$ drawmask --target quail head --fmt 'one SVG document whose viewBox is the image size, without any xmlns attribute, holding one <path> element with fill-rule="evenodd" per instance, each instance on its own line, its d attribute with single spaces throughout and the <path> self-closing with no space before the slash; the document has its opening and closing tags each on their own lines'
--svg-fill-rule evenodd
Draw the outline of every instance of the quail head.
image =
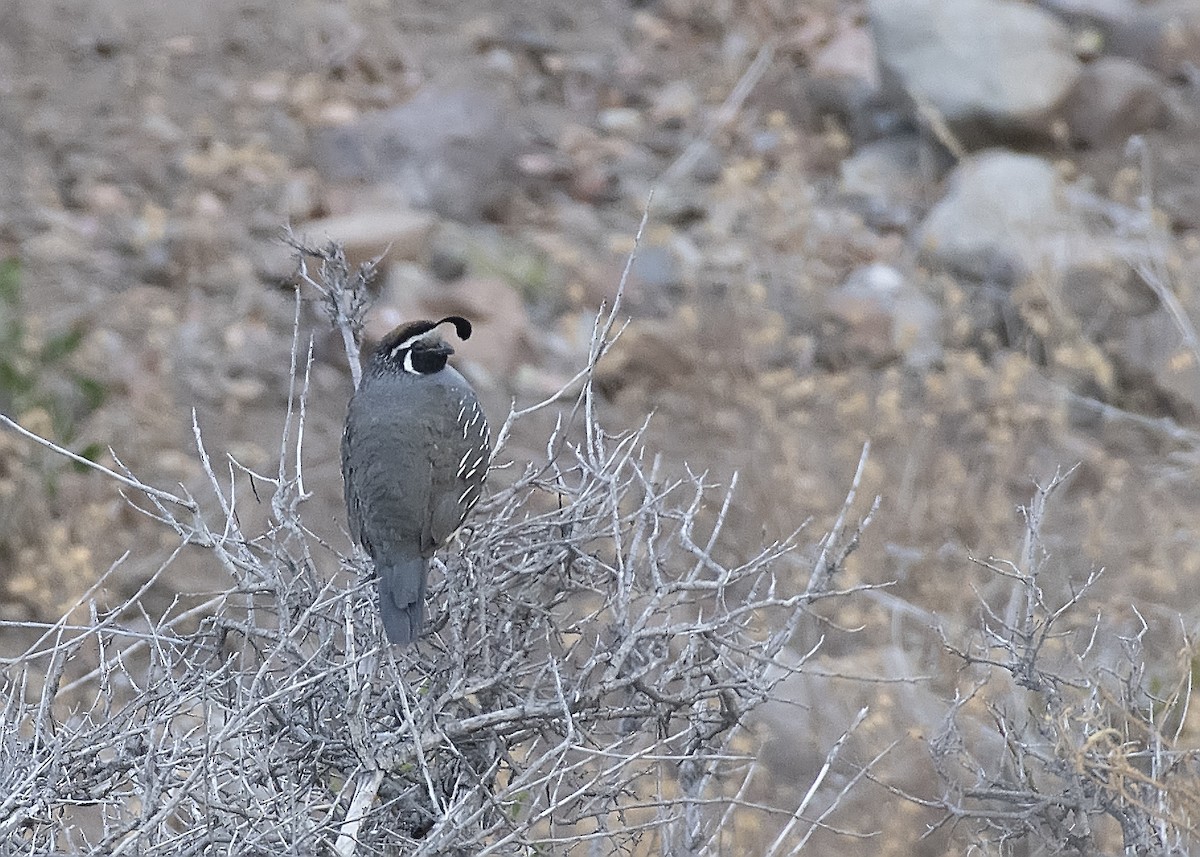
<svg viewBox="0 0 1200 857">
<path fill-rule="evenodd" d="M 384 338 L 369 357 L 360 384 L 349 404 L 342 444 L 342 468 L 350 534 L 372 558 L 376 569 L 382 622 L 390 643 L 408 644 L 418 637 L 423 622 L 427 572 L 430 556 L 455 533 L 479 498 L 491 455 L 488 426 L 477 397 L 467 380 L 446 362 L 454 350 L 438 333 L 439 326 L 450 323 L 461 340 L 471 336 L 471 324 L 464 318 L 453 316 L 436 321 L 415 321 L 399 326 Z"/>
</svg>

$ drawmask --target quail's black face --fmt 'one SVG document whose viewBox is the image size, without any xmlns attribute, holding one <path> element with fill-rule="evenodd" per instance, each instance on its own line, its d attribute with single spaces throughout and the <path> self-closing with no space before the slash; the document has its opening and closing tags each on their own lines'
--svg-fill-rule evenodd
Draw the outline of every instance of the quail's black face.
<svg viewBox="0 0 1200 857">
<path fill-rule="evenodd" d="M 424 320 L 409 322 L 394 329 L 381 341 L 374 354 L 374 360 L 390 363 L 395 369 L 417 375 L 425 375 L 435 373 L 443 369 L 454 350 L 437 332 L 437 328 L 444 323 L 452 323 L 460 339 L 467 340 L 472 331 L 470 322 L 459 316 L 450 316 L 437 321 Z"/>
</svg>

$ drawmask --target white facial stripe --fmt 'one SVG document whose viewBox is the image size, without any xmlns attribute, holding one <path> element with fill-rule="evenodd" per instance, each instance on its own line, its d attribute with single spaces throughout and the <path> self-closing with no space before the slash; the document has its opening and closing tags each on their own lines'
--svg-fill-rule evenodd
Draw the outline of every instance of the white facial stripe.
<svg viewBox="0 0 1200 857">
<path fill-rule="evenodd" d="M 399 343 L 392 348 L 389 353 L 389 358 L 394 360 L 401 353 L 410 349 L 417 343 L 429 335 L 433 331 L 427 331 L 413 336 Z"/>
<path fill-rule="evenodd" d="M 413 336 L 405 340 L 394 347 L 393 354 L 398 351 L 410 348 L 417 342 L 429 335 L 433 331 L 426 331 Z"/>
<path fill-rule="evenodd" d="M 414 367 L 412 361 L 412 353 L 410 349 L 405 352 L 403 363 L 403 368 L 405 372 L 413 374 L 420 374 Z"/>
</svg>

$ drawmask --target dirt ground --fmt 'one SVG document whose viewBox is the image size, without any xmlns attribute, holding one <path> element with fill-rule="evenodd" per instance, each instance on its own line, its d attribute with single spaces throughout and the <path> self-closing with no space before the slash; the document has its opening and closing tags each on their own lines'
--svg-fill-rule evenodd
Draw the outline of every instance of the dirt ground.
<svg viewBox="0 0 1200 857">
<path fill-rule="evenodd" d="M 109 449 L 150 484 L 203 484 L 192 443 L 192 408 L 210 449 L 230 452 L 250 468 L 273 467 L 286 404 L 294 293 L 277 275 L 281 227 L 354 211 L 364 190 L 326 178 L 313 149 L 325 129 L 404 102 L 423 86 L 503 81 L 520 167 L 499 207 L 465 220 L 439 214 L 411 264 L 390 269 L 378 312 L 384 325 L 406 271 L 428 285 L 434 257 L 466 260 L 469 289 L 521 300 L 481 327 L 492 336 L 468 361 L 493 418 L 552 389 L 581 363 L 593 312 L 614 290 L 651 186 L 705 129 L 704 116 L 729 96 L 772 30 L 806 34 L 863 16 L 858 4 L 823 0 L 791 13 L 758 3 L 499 2 L 264 0 L 70 2 L 18 0 L 0 9 L 0 258 L 15 260 L 0 277 L 0 408 L 29 428 L 110 463 Z M 914 684 L 833 680 L 833 691 L 797 690 L 807 710 L 792 735 L 762 729 L 771 750 L 763 798 L 790 807 L 859 706 L 872 706 L 857 752 L 864 761 L 891 741 L 900 741 L 877 775 L 921 795 L 934 787 L 925 746 L 955 688 L 955 668 L 930 623 L 964 634 L 999 584 L 970 558 L 1017 556 L 1033 483 L 1078 466 L 1047 518 L 1048 596 L 1061 597 L 1092 569 L 1107 569 L 1079 622 L 1101 613 L 1114 631 L 1136 629 L 1135 603 L 1152 628 L 1151 671 L 1169 678 L 1190 661 L 1200 570 L 1194 414 L 1147 395 L 1128 379 L 1102 388 L 1018 342 L 981 345 L 955 283 L 929 278 L 929 290 L 945 311 L 942 359 L 920 369 L 846 345 L 823 312 L 824 296 L 864 263 L 912 264 L 902 230 L 874 227 L 836 195 L 836 169 L 851 143 L 805 87 L 805 42 L 798 35 L 776 50 L 769 70 L 704 149 L 713 175 L 659 186 L 626 302 L 633 323 L 601 372 L 610 426 L 633 426 L 652 412 L 651 441 L 670 467 L 709 471 L 713 482 L 739 481 L 727 552 L 747 554 L 803 524 L 812 549 L 838 513 L 865 442 L 872 445 L 856 516 L 879 494 L 882 506 L 845 571 L 844 585 L 894 582 L 889 588 L 845 602 L 795 644 L 802 651 L 826 634 L 820 667 L 842 676 L 941 678 Z M 127 509 L 111 481 L 77 470 L 10 433 L 0 433 L 0 616 L 12 620 L 53 620 L 123 553 L 131 552 L 120 578 L 130 590 L 161 560 L 162 529 Z M 306 447 L 311 519 L 330 539 L 343 538 L 338 439 L 351 381 L 309 300 L 303 324 L 319 333 Z M 841 853 L 959 854 L 951 831 L 914 844 L 936 814 L 864 783 L 853 827 L 882 837 L 833 845 Z M 151 599 L 219 586 L 222 572 L 199 556 L 178 566 Z M 1193 229 L 1173 234 L 1184 305 L 1192 305 L 1200 243 Z M 1079 156 L 1080 169 L 1124 162 L 1117 150 Z M 656 125 L 630 137 L 619 129 L 647 114 Z M 1121 410 L 1100 414 L 1079 403 L 1085 393 Z M 517 437 L 513 458 L 542 439 Z"/>
</svg>

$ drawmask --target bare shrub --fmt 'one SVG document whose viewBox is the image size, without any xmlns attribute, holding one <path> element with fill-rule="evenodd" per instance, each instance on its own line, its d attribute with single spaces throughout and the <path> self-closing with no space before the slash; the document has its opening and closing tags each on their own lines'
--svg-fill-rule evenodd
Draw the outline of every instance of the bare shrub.
<svg viewBox="0 0 1200 857">
<path fill-rule="evenodd" d="M 702 473 L 675 478 L 645 446 L 640 428 L 608 433 L 597 417 L 590 376 L 614 335 L 617 305 L 597 322 L 589 362 L 562 394 L 510 414 L 497 434 L 497 463 L 516 424 L 533 413 L 562 407 L 542 460 L 529 463 L 480 504 L 460 542 L 435 564 L 430 595 L 432 633 L 409 651 L 381 645 L 369 562 L 340 545 L 323 542 L 306 525 L 303 444 L 311 348 L 301 344 L 298 301 L 291 400 L 275 473 L 253 473 L 229 456 L 210 455 L 193 415 L 195 445 L 208 480 L 206 497 L 156 490 L 119 465 L 110 471 L 131 503 L 179 536 L 160 573 L 189 545 L 204 548 L 230 575 L 228 589 L 181 599 L 163 615 L 149 616 L 136 595 L 114 605 L 100 604 L 101 579 L 70 618 L 46 626 L 35 646 L 2 664 L 3 733 L 0 739 L 0 850 L 8 853 L 171 854 L 306 854 L 715 853 L 723 847 L 722 827 L 734 812 L 780 812 L 776 851 L 798 851 L 855 781 L 816 801 L 840 741 L 796 813 L 749 805 L 742 797 L 756 762 L 732 748 L 745 719 L 788 671 L 776 657 L 816 600 L 847 594 L 833 589 L 839 569 L 865 524 L 846 526 L 854 489 L 833 532 L 823 540 L 807 586 L 790 592 L 784 581 L 798 579 L 798 537 L 767 545 L 744 562 L 723 564 L 718 557 L 732 491 L 707 484 Z M 357 345 L 369 270 L 349 271 L 338 247 L 300 249 L 321 262 L 321 276 L 303 279 L 320 292 L 357 375 Z M 238 509 L 256 501 L 270 505 L 270 523 L 259 532 L 244 531 Z"/>
<path fill-rule="evenodd" d="M 990 572 L 1011 581 L 1007 605 L 996 608 L 982 601 L 981 628 L 964 644 L 946 641 L 947 646 L 969 669 L 971 690 L 958 696 L 929 747 L 945 791 L 935 804 L 944 810 L 943 822 L 962 827 L 979 853 L 1176 855 L 1190 853 L 1200 802 L 1200 755 L 1180 740 L 1191 698 L 1192 644 L 1185 638 L 1176 679 L 1150 675 L 1146 665 L 1159 660 L 1144 645 L 1151 628 L 1133 605 L 1133 632 L 1123 634 L 1098 615 L 1080 624 L 1088 593 L 1101 572 L 1094 572 L 1059 603 L 1051 603 L 1042 589 L 1050 558 L 1043 548 L 1041 533 L 1048 501 L 1070 473 L 1039 486 L 1025 512 L 1025 545 L 1018 562 L 991 560 L 982 563 Z"/>
</svg>

